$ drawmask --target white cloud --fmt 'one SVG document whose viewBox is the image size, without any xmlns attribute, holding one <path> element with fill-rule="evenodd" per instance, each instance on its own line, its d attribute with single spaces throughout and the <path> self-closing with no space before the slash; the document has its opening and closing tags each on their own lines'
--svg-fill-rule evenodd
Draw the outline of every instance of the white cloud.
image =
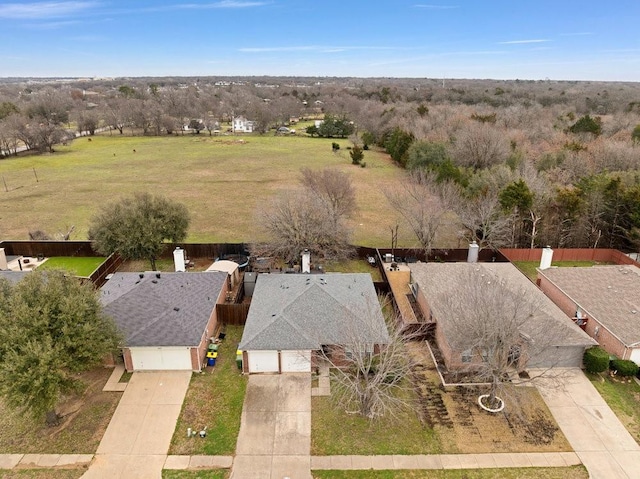
<svg viewBox="0 0 640 479">
<path fill-rule="evenodd" d="M 60 2 L 46 2 L 24 3 L 11 3 L 0 5 L 0 18 L 13 19 L 40 19 L 64 17 L 84 12 L 98 5 L 98 2 L 86 1 L 62 1 Z"/>
<path fill-rule="evenodd" d="M 546 39 L 529 39 L 525 40 L 514 40 L 510 41 L 498 42 L 498 44 L 506 45 L 509 44 L 521 44 L 542 43 L 549 42 L 552 40 Z"/>
</svg>

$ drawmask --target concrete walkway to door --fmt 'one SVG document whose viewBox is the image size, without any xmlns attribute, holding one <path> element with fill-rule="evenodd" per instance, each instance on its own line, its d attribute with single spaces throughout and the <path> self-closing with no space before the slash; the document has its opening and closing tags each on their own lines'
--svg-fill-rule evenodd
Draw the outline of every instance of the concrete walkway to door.
<svg viewBox="0 0 640 479">
<path fill-rule="evenodd" d="M 191 371 L 164 371 L 160 372 L 138 372 L 133 374 L 101 441 L 92 464 L 82 479 L 160 479 L 170 443 L 187 389 L 192 375 Z"/>
<path fill-rule="evenodd" d="M 535 383 L 562 431 L 593 479 L 632 479 L 640 477 L 640 448 L 581 370 L 577 369 L 566 369 L 562 377 L 564 388 L 557 388 L 551 379 L 536 379 Z"/>
<path fill-rule="evenodd" d="M 311 431 L 311 381 L 309 373 L 289 373 L 280 375 L 250 375 L 248 383 L 241 420 L 241 424 L 231 478 L 236 479 L 280 479 L 287 477 L 294 479 L 311 479 L 311 462 L 310 453 Z"/>
</svg>

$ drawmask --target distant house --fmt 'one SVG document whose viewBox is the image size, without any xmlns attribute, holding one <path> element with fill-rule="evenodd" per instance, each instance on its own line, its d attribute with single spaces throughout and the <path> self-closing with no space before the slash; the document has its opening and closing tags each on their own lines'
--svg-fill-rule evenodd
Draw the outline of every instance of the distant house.
<svg viewBox="0 0 640 479">
<path fill-rule="evenodd" d="M 538 271 L 538 282 L 540 287 L 551 300 L 573 320 L 581 323 L 587 334 L 593 338 L 608 352 L 622 359 L 630 359 L 640 366 L 640 269 L 632 265 L 607 265 L 603 266 L 584 267 L 550 268 Z"/>
<path fill-rule="evenodd" d="M 232 130 L 235 134 L 235 132 L 248 133 L 253 133 L 254 129 L 255 122 L 248 120 L 244 117 L 240 116 L 241 117 L 234 117 L 232 123 Z"/>
<path fill-rule="evenodd" d="M 143 273 L 115 273 L 101 289 L 100 297 L 106 314 L 112 317 L 125 336 L 123 350 L 126 371 L 155 370 L 186 370 L 201 371 L 209 342 L 217 326 L 216 304 L 224 302 L 227 289 L 227 272 L 205 272 L 171 273 L 147 272 Z"/>
<path fill-rule="evenodd" d="M 547 338 L 543 336 L 553 330 L 557 336 L 557 342 L 543 349 L 537 354 L 532 351 L 522 351 L 521 358 L 527 358 L 526 362 L 521 360 L 518 367 L 581 367 L 584 349 L 595 344 L 579 327 L 567 319 L 566 315 L 511 263 L 431 263 L 410 264 L 411 278 L 411 289 L 424 317 L 436 322 L 435 338 L 448 370 L 454 370 L 469 366 L 468 351 L 457 350 L 451 342 L 454 320 L 447 309 L 444 295 L 455 294 L 458 285 L 472 277 L 493 278 L 504 285 L 505 294 L 527 294 L 530 300 L 539 305 L 537 312 L 530 322 L 523 324 L 521 333 L 524 342 L 513 347 L 525 349 L 528 342 L 535 344 L 548 344 Z M 473 305 L 469 303 L 468 310 L 473 312 Z M 467 300 L 461 297 L 460 301 Z"/>
<path fill-rule="evenodd" d="M 243 352 L 243 369 L 245 373 L 279 373 L 311 371 L 322 351 L 328 352 L 336 362 L 350 354 L 349 344 L 353 344 L 356 334 L 358 345 L 365 343 L 372 353 L 389 342 L 389 336 L 370 274 L 344 274 L 334 273 L 321 275 L 283 274 L 273 275 L 263 274 L 258 276 L 243 335 L 239 347 Z"/>
</svg>

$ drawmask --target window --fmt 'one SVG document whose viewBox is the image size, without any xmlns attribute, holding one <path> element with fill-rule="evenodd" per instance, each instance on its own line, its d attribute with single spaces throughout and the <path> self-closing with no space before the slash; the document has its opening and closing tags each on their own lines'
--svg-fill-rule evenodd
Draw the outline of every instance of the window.
<svg viewBox="0 0 640 479">
<path fill-rule="evenodd" d="M 472 353 L 470 349 L 469 349 L 462 352 L 461 359 L 463 363 L 470 363 L 472 358 Z"/>
</svg>

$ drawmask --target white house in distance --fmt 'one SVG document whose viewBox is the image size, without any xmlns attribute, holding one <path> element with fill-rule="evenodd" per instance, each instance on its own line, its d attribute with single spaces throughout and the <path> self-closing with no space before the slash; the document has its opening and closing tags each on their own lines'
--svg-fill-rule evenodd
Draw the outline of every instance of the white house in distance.
<svg viewBox="0 0 640 479">
<path fill-rule="evenodd" d="M 100 297 L 106 315 L 112 317 L 124 335 L 123 355 L 126 371 L 155 370 L 185 370 L 200 371 L 204 362 L 209 340 L 213 335 L 217 326 L 216 303 L 224 303 L 228 284 L 226 272 L 184 272 L 172 273 L 147 272 L 143 273 L 115 273 L 101 289 Z"/>
<path fill-rule="evenodd" d="M 242 116 L 238 117 L 234 117 L 232 123 L 232 130 L 235 134 L 237 132 L 246 133 L 252 133 L 254 130 L 254 121 L 248 120 Z"/>
</svg>

